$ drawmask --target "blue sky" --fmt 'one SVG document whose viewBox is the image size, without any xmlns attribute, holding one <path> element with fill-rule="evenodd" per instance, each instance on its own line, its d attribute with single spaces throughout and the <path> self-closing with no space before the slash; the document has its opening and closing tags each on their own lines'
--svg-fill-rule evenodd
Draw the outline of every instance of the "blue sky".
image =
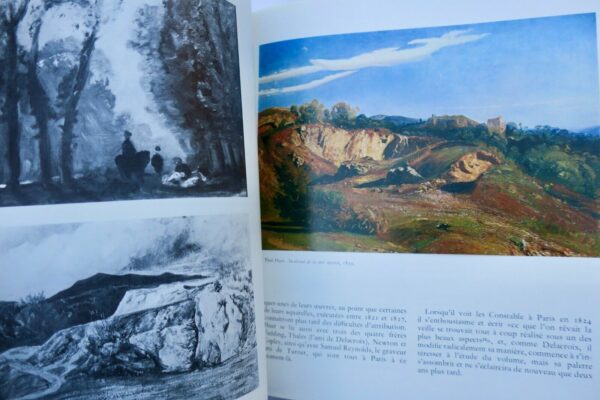
<svg viewBox="0 0 600 400">
<path fill-rule="evenodd" d="M 600 100 L 595 13 L 457 26 L 337 35 L 300 39 L 263 45 L 260 49 L 260 87 L 259 106 L 261 110 L 275 106 L 288 106 L 318 99 L 328 107 L 341 100 L 359 108 L 366 115 L 382 114 L 426 118 L 432 115 L 464 114 L 481 122 L 501 114 L 505 119 L 529 126 L 545 124 L 574 130 L 600 124 Z"/>
</svg>

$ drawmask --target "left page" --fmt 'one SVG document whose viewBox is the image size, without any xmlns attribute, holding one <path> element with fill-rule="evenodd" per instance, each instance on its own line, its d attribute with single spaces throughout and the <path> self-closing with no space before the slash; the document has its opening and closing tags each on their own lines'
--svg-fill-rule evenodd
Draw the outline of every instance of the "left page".
<svg viewBox="0 0 600 400">
<path fill-rule="evenodd" d="M 266 397 L 262 307 L 262 276 L 259 232 L 255 100 L 249 2 L 234 0 L 11 0 L 0 5 L 0 398 L 171 399 L 257 399 Z"/>
</svg>

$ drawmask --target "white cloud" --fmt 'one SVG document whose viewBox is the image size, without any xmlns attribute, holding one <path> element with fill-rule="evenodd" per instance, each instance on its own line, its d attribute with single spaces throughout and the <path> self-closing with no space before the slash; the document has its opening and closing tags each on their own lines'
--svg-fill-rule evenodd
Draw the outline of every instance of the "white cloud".
<svg viewBox="0 0 600 400">
<path fill-rule="evenodd" d="M 262 84 L 286 79 L 317 72 L 324 70 L 316 65 L 311 65 L 282 71 L 265 77 L 261 77 L 259 81 Z"/>
<path fill-rule="evenodd" d="M 97 273 L 120 274 L 133 257 L 142 257 L 162 248 L 167 251 L 180 234 L 189 231 L 191 240 L 202 248 L 195 256 L 198 261 L 211 260 L 207 267 L 217 268 L 213 258 L 225 263 L 246 262 L 249 252 L 247 230 L 247 221 L 244 215 L 233 214 L 201 217 L 130 220 L 19 227 L 0 228 L 0 253 L 2 257 L 2 267 L 0 271 L 0 301 L 16 301 L 28 295 L 43 291 L 48 297 L 67 288 L 79 280 L 87 278 Z M 196 266 L 197 272 L 205 272 L 203 268 Z M 168 265 L 163 265 L 165 272 L 170 270 Z"/>
<path fill-rule="evenodd" d="M 264 84 L 323 71 L 344 71 L 353 73 L 364 68 L 375 67 L 389 67 L 405 63 L 417 62 L 446 47 L 454 46 L 477 41 L 489 35 L 487 33 L 479 34 L 468 34 L 468 31 L 460 30 L 454 30 L 446 33 L 439 37 L 416 39 L 409 42 L 410 46 L 421 45 L 417 47 L 401 48 L 384 48 L 345 59 L 311 59 L 309 65 L 285 70 L 259 78 L 260 84 Z M 339 73 L 307 84 L 277 89 L 262 90 L 261 95 L 269 95 L 309 89 L 348 75 L 343 75 Z"/>
<path fill-rule="evenodd" d="M 294 86 L 290 86 L 282 88 L 276 88 L 263 90 L 259 92 L 259 96 L 266 96 L 278 94 L 283 93 L 288 93 L 312 89 L 338 79 L 346 77 L 356 72 L 357 71 L 346 71 L 339 73 L 329 75 L 323 78 L 311 81 L 307 83 Z"/>
</svg>

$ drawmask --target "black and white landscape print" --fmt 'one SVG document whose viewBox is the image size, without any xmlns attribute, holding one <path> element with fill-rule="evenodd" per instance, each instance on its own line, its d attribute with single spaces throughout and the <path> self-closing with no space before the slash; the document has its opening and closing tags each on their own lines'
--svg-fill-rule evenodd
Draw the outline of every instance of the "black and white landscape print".
<svg viewBox="0 0 600 400">
<path fill-rule="evenodd" d="M 246 186 L 239 60 L 235 6 L 225 0 L 11 0 L 0 2 L 0 206 L 4 206 L 197 196 L 237 196 L 246 194 Z"/>
<path fill-rule="evenodd" d="M 235 399 L 255 389 L 258 385 L 253 288 L 246 217 L 242 215 L 118 221 L 6 228 L 0 229 L 0 252 L 2 259 L 0 270 L 0 399 L 33 399 L 49 397 L 59 399 Z"/>
</svg>

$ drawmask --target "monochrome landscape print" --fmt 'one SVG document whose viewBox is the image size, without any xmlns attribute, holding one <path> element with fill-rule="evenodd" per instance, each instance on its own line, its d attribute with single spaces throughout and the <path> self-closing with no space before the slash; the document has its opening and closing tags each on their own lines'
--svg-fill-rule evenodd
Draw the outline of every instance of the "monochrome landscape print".
<svg viewBox="0 0 600 400">
<path fill-rule="evenodd" d="M 12 0 L 0 2 L 0 206 L 4 206 L 197 196 L 246 196 L 246 185 L 236 15 L 235 6 L 225 0 Z"/>
<path fill-rule="evenodd" d="M 254 300 L 246 215 L 117 221 L 26 227 L 10 227 L 0 229 L 0 250 L 3 260 L 0 270 L 0 399 L 35 399 L 39 398 L 72 399 L 235 399 L 254 390 L 258 385 Z"/>
<path fill-rule="evenodd" d="M 260 47 L 259 150 L 263 245 L 264 249 L 548 256 L 600 256 L 600 107 L 596 15 L 591 13 L 477 24 L 314 37 L 267 44 Z"/>
</svg>

